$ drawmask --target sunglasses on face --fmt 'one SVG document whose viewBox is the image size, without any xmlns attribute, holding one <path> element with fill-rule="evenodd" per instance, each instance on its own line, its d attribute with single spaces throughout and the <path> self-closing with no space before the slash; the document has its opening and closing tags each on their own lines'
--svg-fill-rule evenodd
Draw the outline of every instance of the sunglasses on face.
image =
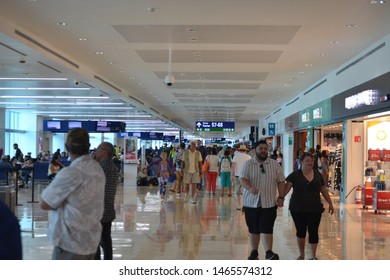
<svg viewBox="0 0 390 280">
<path fill-rule="evenodd" d="M 261 171 L 264 175 L 265 173 L 264 165 L 262 164 L 260 164 Z"/>
</svg>

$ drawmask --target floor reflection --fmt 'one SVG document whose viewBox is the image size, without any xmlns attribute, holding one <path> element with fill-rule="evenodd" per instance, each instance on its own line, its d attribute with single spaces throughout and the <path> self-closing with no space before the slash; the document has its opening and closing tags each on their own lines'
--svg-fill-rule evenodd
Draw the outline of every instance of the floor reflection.
<svg viewBox="0 0 390 280">
<path fill-rule="evenodd" d="M 186 200 L 184 195 L 172 194 L 162 203 L 156 187 L 127 187 L 120 186 L 117 193 L 116 202 L 117 217 L 112 226 L 112 234 L 114 250 L 114 259 L 148 259 L 152 260 L 166 259 L 170 260 L 179 259 L 246 259 L 248 254 L 248 244 L 246 224 L 242 212 L 237 210 L 237 202 L 234 197 L 221 196 L 219 192 L 214 196 L 204 195 L 202 191 L 198 193 L 197 204 L 191 204 Z M 345 259 L 354 260 L 390 260 L 390 215 L 387 211 L 375 214 L 371 209 L 363 210 L 357 205 L 345 205 L 340 207 L 338 196 L 332 196 L 336 210 L 334 216 L 324 213 L 320 227 L 320 241 L 318 249 L 318 259 L 337 260 Z M 16 214 L 19 218 L 22 231 L 24 259 L 33 259 L 37 260 L 50 259 L 52 247 L 49 243 L 46 235 L 47 221 L 47 213 L 41 210 L 38 203 L 27 203 L 31 198 L 31 189 L 24 189 L 19 194 L 19 201 L 22 205 L 16 207 Z M 274 251 L 280 255 L 281 259 L 294 260 L 298 255 L 295 237 L 295 229 L 289 212 L 286 206 L 278 210 L 278 217 L 275 224 L 274 241 Z M 265 254 L 260 248 L 260 258 Z"/>
</svg>

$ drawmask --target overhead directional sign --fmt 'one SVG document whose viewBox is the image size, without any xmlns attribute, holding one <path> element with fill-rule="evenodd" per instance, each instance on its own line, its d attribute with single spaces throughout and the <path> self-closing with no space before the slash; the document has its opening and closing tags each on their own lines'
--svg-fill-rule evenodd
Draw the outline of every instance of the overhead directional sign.
<svg viewBox="0 0 390 280">
<path fill-rule="evenodd" d="M 213 132 L 217 131 L 230 132 L 234 131 L 235 125 L 235 123 L 233 122 L 211 122 L 201 121 L 197 121 L 196 124 L 196 131 L 208 131 Z"/>
</svg>

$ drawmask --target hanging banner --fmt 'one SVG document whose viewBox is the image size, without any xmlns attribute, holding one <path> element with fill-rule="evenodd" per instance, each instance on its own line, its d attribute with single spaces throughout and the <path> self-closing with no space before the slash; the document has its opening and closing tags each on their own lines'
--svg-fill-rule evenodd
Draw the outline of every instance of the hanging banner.
<svg viewBox="0 0 390 280">
<path fill-rule="evenodd" d="M 124 140 L 125 141 L 124 146 L 124 162 L 127 163 L 138 163 L 137 156 L 137 137 L 125 137 Z"/>
</svg>

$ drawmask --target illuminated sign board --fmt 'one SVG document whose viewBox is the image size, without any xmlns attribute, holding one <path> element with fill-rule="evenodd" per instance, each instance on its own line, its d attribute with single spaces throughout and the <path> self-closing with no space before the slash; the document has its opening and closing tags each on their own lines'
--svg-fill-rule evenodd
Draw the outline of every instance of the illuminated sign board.
<svg viewBox="0 0 390 280">
<path fill-rule="evenodd" d="M 196 127 L 196 131 L 208 131 L 213 132 L 218 131 L 227 132 L 231 132 L 235 130 L 235 123 L 233 122 L 213 122 L 199 121 L 195 123 Z"/>
<path fill-rule="evenodd" d="M 315 108 L 317 109 L 313 109 L 313 119 L 322 119 L 322 108 Z"/>
<path fill-rule="evenodd" d="M 310 121 L 310 118 L 309 113 L 305 112 L 307 113 L 303 113 L 301 117 L 302 119 L 302 123 L 305 123 Z"/>
<path fill-rule="evenodd" d="M 365 106 L 370 106 L 377 105 L 379 102 L 379 94 L 378 90 L 366 90 L 361 92 L 345 98 L 345 108 L 349 110 L 352 109 L 356 109 Z"/>
</svg>

